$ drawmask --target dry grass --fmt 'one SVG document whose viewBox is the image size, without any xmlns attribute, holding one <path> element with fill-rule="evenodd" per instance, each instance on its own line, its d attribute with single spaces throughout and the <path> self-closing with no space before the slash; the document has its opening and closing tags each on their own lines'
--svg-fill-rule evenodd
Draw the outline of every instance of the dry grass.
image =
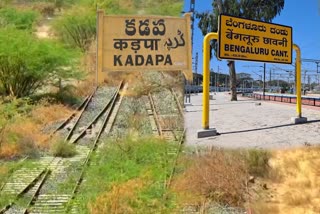
<svg viewBox="0 0 320 214">
<path fill-rule="evenodd" d="M 110 213 L 134 213 L 134 209 L 132 208 L 132 204 L 140 204 L 136 195 L 139 189 L 143 188 L 144 184 L 143 180 L 137 179 L 133 179 L 121 184 L 113 184 L 111 191 L 107 191 L 99 196 L 98 196 L 96 200 L 88 205 L 91 214 Z"/>
<path fill-rule="evenodd" d="M 310 147 L 306 148 L 284 150 L 275 152 L 275 156 L 271 160 L 271 167 L 277 170 L 281 180 L 274 180 L 274 176 L 267 179 L 268 185 L 273 186 L 273 190 L 274 198 L 271 203 L 268 199 L 253 205 L 253 206 L 257 213 L 288 213 L 297 214 L 308 213 L 313 214 L 320 213 L 320 152 L 319 147 Z M 278 211 L 268 212 L 268 207 L 278 207 Z"/>
<path fill-rule="evenodd" d="M 66 118 L 72 111 L 71 109 L 65 106 L 58 104 L 47 104 L 41 103 L 33 108 L 29 115 L 18 116 L 15 121 L 7 125 L 2 139 L 2 144 L 0 148 L 0 158 L 7 159 L 11 159 L 16 157 L 28 155 L 29 156 L 33 156 L 37 155 L 37 150 L 48 150 L 50 142 L 45 140 L 48 138 L 48 133 L 42 132 L 43 127 L 53 122 Z"/>
<path fill-rule="evenodd" d="M 41 104 L 36 106 L 36 108 L 32 111 L 31 116 L 35 122 L 36 122 L 42 125 L 47 125 L 51 123 L 65 118 L 72 113 L 73 110 L 72 109 L 61 104 L 56 104 L 41 103 Z"/>
<path fill-rule="evenodd" d="M 215 149 L 198 157 L 193 157 L 191 166 L 181 175 L 174 180 L 173 185 L 174 189 L 182 200 L 181 204 L 190 203 L 195 203 L 202 204 L 209 200 L 226 205 L 241 206 L 245 200 L 244 196 L 246 192 L 246 181 L 248 177 L 247 168 L 245 158 L 235 155 L 231 152 L 227 152 Z"/>
<path fill-rule="evenodd" d="M 75 156 L 77 153 L 75 145 L 64 141 L 63 139 L 59 139 L 52 143 L 50 148 L 51 152 L 52 155 L 56 157 L 65 157 L 63 158 L 71 157 Z"/>
<path fill-rule="evenodd" d="M 0 158 L 3 159 L 10 159 L 15 157 L 21 154 L 21 151 L 18 145 L 14 144 L 11 144 L 3 143 L 3 145 L 1 145 L 0 150 Z"/>
<path fill-rule="evenodd" d="M 263 202 L 256 202 L 252 207 L 253 211 L 254 209 L 254 214 L 274 214 L 279 213 L 279 206 L 276 204 L 271 204 Z"/>
</svg>

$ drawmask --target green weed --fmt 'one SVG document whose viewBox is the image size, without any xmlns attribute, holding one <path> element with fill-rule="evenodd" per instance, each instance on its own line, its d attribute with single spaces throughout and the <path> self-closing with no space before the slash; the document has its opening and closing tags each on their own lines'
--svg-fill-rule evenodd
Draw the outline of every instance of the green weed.
<svg viewBox="0 0 320 214">
<path fill-rule="evenodd" d="M 53 156 L 60 157 L 65 157 L 63 158 L 71 157 L 75 156 L 77 153 L 75 145 L 65 142 L 63 140 L 59 140 L 52 144 L 51 148 L 51 153 Z"/>
<path fill-rule="evenodd" d="M 160 211 L 167 212 L 173 207 L 173 196 L 167 190 L 165 186 L 168 177 L 171 171 L 175 155 L 171 155 L 167 152 L 177 146 L 155 138 L 144 138 L 128 137 L 118 142 L 113 141 L 106 142 L 106 146 L 94 157 L 88 170 L 85 177 L 86 181 L 82 187 L 77 199 L 84 206 L 80 209 L 85 213 L 142 213 L 147 212 L 151 213 Z"/>
<path fill-rule="evenodd" d="M 251 149 L 247 151 L 246 160 L 248 165 L 248 169 L 250 174 L 263 177 L 267 175 L 268 174 L 269 166 L 268 162 L 271 157 L 271 153 L 269 151 L 258 149 Z"/>
</svg>

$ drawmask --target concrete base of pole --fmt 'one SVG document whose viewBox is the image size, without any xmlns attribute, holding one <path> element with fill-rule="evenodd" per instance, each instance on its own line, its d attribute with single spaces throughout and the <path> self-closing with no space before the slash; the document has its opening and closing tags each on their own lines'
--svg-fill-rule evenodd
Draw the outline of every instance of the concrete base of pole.
<svg viewBox="0 0 320 214">
<path fill-rule="evenodd" d="M 292 117 L 291 120 L 292 123 L 295 124 L 299 124 L 306 123 L 307 122 L 307 118 L 305 117 Z"/>
<path fill-rule="evenodd" d="M 211 128 L 209 129 L 202 129 L 197 131 L 197 138 L 202 138 L 214 136 L 218 135 L 218 134 L 215 128 Z"/>
</svg>

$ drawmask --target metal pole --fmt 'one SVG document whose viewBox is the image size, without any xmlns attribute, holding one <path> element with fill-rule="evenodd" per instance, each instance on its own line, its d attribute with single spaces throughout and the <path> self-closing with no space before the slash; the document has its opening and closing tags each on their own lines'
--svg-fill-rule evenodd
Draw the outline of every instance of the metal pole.
<svg viewBox="0 0 320 214">
<path fill-rule="evenodd" d="M 225 77 L 225 90 L 226 92 L 228 87 L 227 86 L 227 74 Z"/>
<path fill-rule="evenodd" d="M 196 52 L 195 62 L 195 66 L 196 78 L 197 76 L 196 80 L 196 84 L 198 87 L 199 83 L 199 79 L 197 74 L 198 64 L 198 52 Z"/>
<path fill-rule="evenodd" d="M 214 82 L 215 89 L 215 92 L 217 92 L 217 73 L 215 73 L 215 82 L 214 80 L 215 84 Z"/>
<path fill-rule="evenodd" d="M 270 89 L 272 85 L 271 80 L 272 82 L 272 69 L 270 67 L 270 74 L 269 83 L 269 87 Z"/>
<path fill-rule="evenodd" d="M 210 41 L 214 39 L 218 40 L 218 33 L 209 33 L 204 37 L 203 42 L 203 98 L 202 125 L 203 129 L 209 129 L 209 87 L 210 69 L 209 71 L 210 63 Z"/>
<path fill-rule="evenodd" d="M 264 70 L 263 83 L 263 100 L 265 100 L 265 81 L 266 67 L 266 63 L 264 63 Z"/>
<path fill-rule="evenodd" d="M 319 65 L 318 66 L 319 62 L 316 62 L 317 66 L 317 77 L 319 87 L 320 85 L 320 79 L 319 77 L 320 73 L 318 76 L 319 71 L 318 73 L 318 69 Z"/>
<path fill-rule="evenodd" d="M 99 16 L 98 7 L 96 3 L 96 65 L 95 84 L 97 88 L 98 84 L 98 68 L 99 64 L 98 57 L 98 51 L 99 45 L 98 47 L 99 43 L 98 45 L 99 37 Z"/>
<path fill-rule="evenodd" d="M 296 105 L 297 117 L 300 118 L 302 117 L 301 99 L 301 52 L 299 46 L 295 44 L 293 44 L 293 49 L 297 50 L 296 51 L 296 94 L 297 100 Z"/>
</svg>

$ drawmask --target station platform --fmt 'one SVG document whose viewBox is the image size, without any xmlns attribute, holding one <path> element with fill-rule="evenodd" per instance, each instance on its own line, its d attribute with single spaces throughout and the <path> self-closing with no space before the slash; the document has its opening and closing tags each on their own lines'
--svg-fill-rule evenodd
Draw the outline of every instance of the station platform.
<svg viewBox="0 0 320 214">
<path fill-rule="evenodd" d="M 265 96 L 263 98 L 263 93 L 261 92 L 254 92 L 252 95 L 253 98 L 261 100 L 263 99 L 265 100 L 281 102 L 290 103 L 296 103 L 296 95 L 286 94 L 285 94 L 265 93 Z M 302 105 L 306 105 L 320 107 L 320 96 L 317 94 L 314 95 L 302 96 L 301 97 Z"/>
<path fill-rule="evenodd" d="M 296 116 L 296 106 L 292 104 L 287 104 L 279 102 L 272 102 L 252 99 L 238 95 L 238 101 L 230 101 L 230 94 L 222 91 L 217 93 L 210 93 L 213 99 L 210 102 L 210 112 L 209 116 L 210 120 L 210 128 L 215 128 L 220 135 L 206 138 L 197 138 L 197 130 L 202 129 L 202 94 L 195 95 L 191 95 L 191 99 L 190 104 L 185 105 L 185 128 L 187 129 L 186 138 L 186 145 L 192 146 L 214 146 L 228 148 L 259 148 L 278 149 L 292 147 L 296 147 L 308 145 L 320 144 L 320 108 L 316 108 L 312 109 L 302 106 L 302 116 L 307 117 L 308 122 L 304 124 L 292 124 L 291 118 Z"/>
</svg>

